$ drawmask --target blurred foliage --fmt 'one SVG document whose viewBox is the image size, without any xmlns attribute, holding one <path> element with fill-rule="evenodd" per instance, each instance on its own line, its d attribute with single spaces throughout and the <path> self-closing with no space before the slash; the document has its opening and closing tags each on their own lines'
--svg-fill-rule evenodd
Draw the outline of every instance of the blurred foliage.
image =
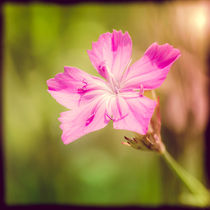
<svg viewBox="0 0 210 210">
<path fill-rule="evenodd" d="M 121 144 L 124 135 L 132 136 L 131 132 L 112 129 L 111 123 L 104 129 L 87 135 L 68 145 L 64 145 L 61 140 L 61 132 L 58 119 L 59 113 L 66 110 L 53 99 L 47 92 L 46 80 L 63 71 L 63 66 L 67 65 L 79 67 L 89 73 L 97 75 L 90 62 L 86 51 L 91 48 L 91 43 L 97 40 L 100 34 L 116 29 L 129 32 L 133 41 L 133 49 L 132 62 L 141 57 L 146 49 L 151 43 L 156 41 L 161 44 L 168 42 L 181 50 L 182 56 L 173 66 L 166 83 L 157 91 L 161 98 L 163 121 L 163 135 L 168 148 L 183 165 L 196 176 L 204 181 L 202 137 L 205 126 L 205 118 L 207 111 L 205 89 L 205 80 L 199 80 L 199 88 L 195 94 L 202 97 L 195 103 L 203 102 L 196 107 L 205 111 L 199 121 L 200 129 L 194 126 L 192 135 L 187 119 L 187 114 L 176 115 L 180 106 L 184 113 L 188 113 L 189 107 L 184 107 L 185 101 L 177 90 L 183 90 L 183 85 L 187 76 L 196 72 L 205 78 L 205 58 L 207 37 L 200 23 L 205 24 L 205 5 L 201 2 L 192 2 L 184 3 L 179 1 L 170 3 L 92 4 L 83 4 L 63 6 L 52 4 L 4 4 L 3 10 L 4 14 L 4 73 L 3 89 L 5 166 L 6 186 L 6 204 L 30 204 L 47 203 L 93 205 L 123 205 L 127 204 L 144 205 L 177 204 L 185 191 L 180 186 L 179 182 L 160 160 L 158 155 L 147 152 L 136 151 Z M 192 18 L 200 11 L 199 15 L 198 28 Z M 187 72 L 188 66 L 196 61 L 193 72 Z M 190 91 L 186 90 L 186 94 L 191 100 L 193 97 Z M 181 71 L 186 72 L 184 76 L 180 76 Z M 195 140 L 190 139 L 193 135 Z M 183 121 L 178 121 L 184 117 Z"/>
</svg>

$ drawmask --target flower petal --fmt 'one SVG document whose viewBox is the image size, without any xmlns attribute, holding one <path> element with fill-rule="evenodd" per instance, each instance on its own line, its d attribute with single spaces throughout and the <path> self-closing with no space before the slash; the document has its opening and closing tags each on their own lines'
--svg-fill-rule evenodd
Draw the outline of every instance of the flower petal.
<svg viewBox="0 0 210 210">
<path fill-rule="evenodd" d="M 149 123 L 154 111 L 156 105 L 156 101 L 155 101 L 143 96 L 139 97 L 135 96 L 137 97 L 121 97 L 121 101 L 120 99 L 119 104 L 121 111 L 121 113 L 126 112 L 127 112 L 127 115 L 119 120 L 115 121 L 113 121 L 113 125 L 115 129 L 121 129 L 136 132 L 143 135 L 147 133 Z"/>
<path fill-rule="evenodd" d="M 79 108 L 69 111 L 61 113 L 61 118 L 60 116 L 59 120 L 61 123 L 60 128 L 63 130 L 62 137 L 64 144 L 67 144 L 83 136 L 84 135 L 89 133 L 100 129 L 105 127 L 108 123 L 109 119 L 106 118 L 105 113 L 105 102 L 102 96 L 93 101 L 89 104 L 84 105 Z"/>
<path fill-rule="evenodd" d="M 116 80 L 120 81 L 123 73 L 130 60 L 131 55 L 132 51 L 132 41 L 127 31 L 124 35 L 121 30 L 119 31 L 113 30 L 113 33 L 105 33 L 100 36 L 97 42 L 93 43 L 92 46 L 92 50 L 88 50 L 88 54 L 93 65 L 96 69 L 105 79 L 109 80 L 109 77 L 113 75 Z"/>
<path fill-rule="evenodd" d="M 60 73 L 55 76 L 55 77 L 50 79 L 47 81 L 48 89 L 49 93 L 55 98 L 57 102 L 70 109 L 71 109 L 80 105 L 83 100 L 86 104 L 90 100 L 97 96 L 101 95 L 107 87 L 105 83 L 106 82 L 101 79 L 93 76 L 83 71 L 73 67 L 64 67 L 64 73 Z"/>
<path fill-rule="evenodd" d="M 124 99 L 121 97 L 117 95 L 115 96 L 110 97 L 108 98 L 107 96 L 106 107 L 106 116 L 110 119 L 114 121 L 112 122 L 116 122 L 124 118 L 128 115 L 127 104 L 126 104 Z"/>
<path fill-rule="evenodd" d="M 141 84 L 145 90 L 149 90 L 154 89 L 159 87 L 165 79 L 169 71 L 172 64 L 178 59 L 180 55 L 180 51 L 179 50 L 174 48 L 170 45 L 169 44 L 159 45 L 157 43 L 153 43 L 147 50 L 142 58 L 133 64 L 125 73 L 123 77 L 124 84 L 123 87 L 126 88 L 139 88 Z"/>
</svg>

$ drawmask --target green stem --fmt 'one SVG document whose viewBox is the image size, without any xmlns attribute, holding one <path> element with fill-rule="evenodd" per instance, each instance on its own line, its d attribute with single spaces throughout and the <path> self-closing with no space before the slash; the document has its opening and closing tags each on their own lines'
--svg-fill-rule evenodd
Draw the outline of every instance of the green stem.
<svg viewBox="0 0 210 210">
<path fill-rule="evenodd" d="M 210 202 L 210 194 L 208 190 L 204 187 L 202 183 L 201 183 L 194 177 L 185 170 L 173 159 L 169 153 L 165 150 L 162 154 L 162 156 L 166 162 L 175 173 L 190 191 L 194 196 L 194 198 L 197 204 L 201 206 L 208 206 Z"/>
</svg>

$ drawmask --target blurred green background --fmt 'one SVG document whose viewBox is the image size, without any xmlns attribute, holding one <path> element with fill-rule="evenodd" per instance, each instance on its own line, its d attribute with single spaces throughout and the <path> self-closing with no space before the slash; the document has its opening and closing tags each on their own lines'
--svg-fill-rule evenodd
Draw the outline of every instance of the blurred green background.
<svg viewBox="0 0 210 210">
<path fill-rule="evenodd" d="M 97 40 L 100 34 L 116 29 L 129 32 L 133 41 L 133 49 L 132 62 L 141 57 L 149 45 L 156 41 L 160 44 L 167 42 L 180 49 L 182 56 L 173 66 L 166 81 L 157 92 L 161 101 L 162 133 L 164 141 L 169 151 L 177 160 L 183 166 L 205 184 L 205 172 L 203 160 L 203 134 L 205 130 L 208 113 L 206 63 L 207 37 L 206 27 L 208 15 L 206 8 L 207 2 L 199 1 L 175 1 L 166 3 L 90 4 L 59 5 L 53 4 L 16 4 L 8 3 L 3 6 L 4 27 L 3 76 L 3 104 L 4 114 L 3 119 L 6 187 L 6 203 L 11 205 L 16 204 L 40 204 L 45 203 L 91 205 L 149 205 L 153 206 L 165 204 L 193 204 L 187 190 L 160 159 L 159 155 L 148 152 L 138 151 L 121 144 L 124 135 L 133 136 L 131 132 L 114 130 L 111 123 L 106 128 L 87 135 L 68 145 L 64 145 L 61 140 L 58 117 L 60 112 L 67 110 L 56 102 L 47 92 L 46 80 L 63 71 L 64 65 L 79 67 L 89 73 L 97 75 L 89 60 L 86 50 L 91 48 L 91 43 Z"/>
</svg>

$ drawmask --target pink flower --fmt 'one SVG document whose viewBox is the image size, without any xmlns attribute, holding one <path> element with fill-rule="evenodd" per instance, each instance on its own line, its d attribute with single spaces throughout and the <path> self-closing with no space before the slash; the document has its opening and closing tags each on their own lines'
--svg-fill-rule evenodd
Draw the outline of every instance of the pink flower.
<svg viewBox="0 0 210 210">
<path fill-rule="evenodd" d="M 61 113 L 60 121 L 63 132 L 62 137 L 64 144 L 67 144 L 86 134 L 103 128 L 112 120 L 114 129 L 123 129 L 139 133 L 143 135 L 147 133 L 149 123 L 155 108 L 156 102 L 144 96 L 144 90 L 151 90 L 159 87 L 165 79 L 171 66 L 180 55 L 179 50 L 174 48 L 168 44 L 160 45 L 153 43 L 146 51 L 143 57 L 129 67 L 132 50 L 132 41 L 127 31 L 124 35 L 121 31 L 115 31 L 106 33 L 101 35 L 98 41 L 92 44 L 92 50 L 88 50 L 89 57 L 93 65 L 98 72 L 104 79 L 93 76 L 75 67 L 64 67 L 64 73 L 57 74 L 55 77 L 47 81 L 49 93 L 61 104 L 71 110 Z"/>
</svg>

